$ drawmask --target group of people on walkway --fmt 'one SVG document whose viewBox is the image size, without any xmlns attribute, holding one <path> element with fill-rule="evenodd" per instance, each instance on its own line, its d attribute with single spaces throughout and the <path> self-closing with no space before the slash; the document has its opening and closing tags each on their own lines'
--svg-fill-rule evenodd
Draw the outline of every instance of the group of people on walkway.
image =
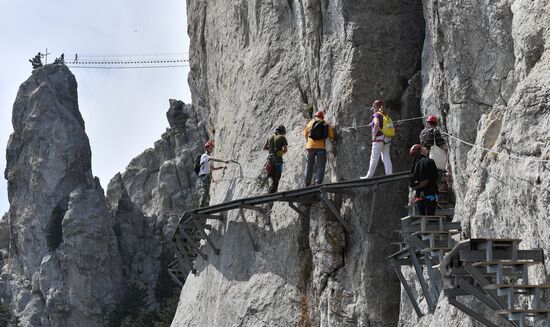
<svg viewBox="0 0 550 327">
<path fill-rule="evenodd" d="M 445 141 L 437 128 L 438 118 L 434 115 L 429 115 L 426 121 L 426 126 L 420 133 L 420 143 L 412 146 L 409 153 L 414 159 L 409 180 L 410 186 L 416 193 L 415 201 L 421 214 L 433 215 L 437 204 L 437 180 L 440 173 L 433 159 L 429 158 L 430 148 L 435 145 L 440 148 L 445 149 Z M 317 111 L 306 125 L 303 132 L 306 143 L 307 154 L 304 186 L 317 185 L 323 183 L 327 158 L 327 145 L 335 140 L 335 132 L 333 127 L 325 121 L 324 111 Z M 372 143 L 370 161 L 367 174 L 359 178 L 373 178 L 380 158 L 384 165 L 386 175 L 393 174 L 393 168 L 390 155 L 390 147 L 392 138 L 395 134 L 393 123 L 385 111 L 384 100 L 378 99 L 373 102 L 372 108 L 373 113 L 370 125 Z M 288 150 L 288 145 L 285 126 L 281 125 L 276 127 L 273 134 L 266 141 L 263 147 L 268 153 L 265 167 L 269 183 L 269 193 L 277 193 L 284 166 L 283 157 Z M 226 168 L 226 166 L 214 166 L 212 162 L 228 163 L 231 161 L 215 158 L 211 156 L 214 146 L 213 141 L 208 141 L 204 146 L 205 152 L 200 159 L 200 168 L 199 177 L 201 184 L 199 207 L 208 206 L 212 171 Z"/>
</svg>

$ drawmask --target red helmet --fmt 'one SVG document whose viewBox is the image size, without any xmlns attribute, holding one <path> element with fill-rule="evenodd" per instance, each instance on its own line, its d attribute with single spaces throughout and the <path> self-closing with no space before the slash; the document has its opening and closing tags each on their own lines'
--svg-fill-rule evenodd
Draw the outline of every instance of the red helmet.
<svg viewBox="0 0 550 327">
<path fill-rule="evenodd" d="M 410 148 L 410 152 L 409 152 L 411 156 L 416 157 L 420 153 L 422 146 L 419 144 L 415 144 Z"/>
<path fill-rule="evenodd" d="M 324 112 L 322 111 L 317 111 L 314 116 L 319 118 L 324 119 Z"/>
<path fill-rule="evenodd" d="M 426 122 L 430 122 L 437 123 L 438 119 L 436 115 L 429 115 L 426 120 Z"/>
<path fill-rule="evenodd" d="M 209 147 L 214 147 L 214 142 L 210 140 L 208 141 L 204 144 L 204 147 L 205 149 Z"/>
<path fill-rule="evenodd" d="M 377 99 L 373 102 L 373 106 L 376 108 L 379 108 L 383 106 L 384 105 L 384 101 L 381 99 Z"/>
</svg>

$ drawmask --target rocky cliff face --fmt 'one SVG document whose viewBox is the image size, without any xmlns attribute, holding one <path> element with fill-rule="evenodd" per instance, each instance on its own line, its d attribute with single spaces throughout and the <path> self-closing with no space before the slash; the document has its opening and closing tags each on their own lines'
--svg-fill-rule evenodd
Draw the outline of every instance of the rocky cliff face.
<svg viewBox="0 0 550 327">
<path fill-rule="evenodd" d="M 178 289 L 166 272 L 172 257 L 169 238 L 180 215 L 185 209 L 196 206 L 197 199 L 194 193 L 196 178 L 192 168 L 194 156 L 202 152 L 202 143 L 206 136 L 206 132 L 193 107 L 172 99 L 167 115 L 170 126 L 155 145 L 131 161 L 125 172 L 116 175 L 110 182 L 106 198 L 98 180 L 92 176 L 90 149 L 82 118 L 78 109 L 76 79 L 64 65 L 48 65 L 33 71 L 32 75 L 20 88 L 13 110 L 14 132 L 8 144 L 5 176 L 8 180 L 10 209 L 0 226 L 0 236 L 11 244 L 1 244 L 2 270 L 1 288 L 2 302 L 9 304 L 24 326 L 94 326 L 115 325 L 125 317 L 127 310 L 123 302 L 131 291 L 137 297 L 145 289 L 142 311 L 161 309 Z M 134 308 L 142 299 L 130 298 Z"/>
<path fill-rule="evenodd" d="M 548 189 L 549 138 L 550 96 L 549 79 L 550 68 L 548 19 L 550 15 L 550 1 L 499 1 L 487 3 L 478 3 L 442 1 L 425 1 L 425 12 L 428 30 L 423 56 L 423 111 L 432 113 L 435 108 L 442 114 L 446 130 L 454 136 L 475 144 L 475 148 L 450 138 L 452 164 L 458 201 L 455 219 L 461 221 L 467 236 L 517 238 L 523 239 L 520 248 L 543 248 L 547 257 L 550 250 L 548 231 L 549 196 Z M 434 317 L 429 316 L 420 321 L 406 318 L 408 326 L 425 325 L 435 326 L 462 321 L 463 326 L 474 325 L 469 319 L 448 306 L 442 298 Z M 535 275 L 533 282 L 543 283 L 547 281 L 546 268 L 531 272 Z M 478 147 L 502 153 L 491 153 Z M 402 316 L 408 317 L 405 309 Z"/>
<path fill-rule="evenodd" d="M 276 124 L 287 125 L 290 148 L 280 189 L 301 187 L 304 164 L 301 133 L 308 104 L 326 111 L 330 122 L 339 126 L 364 125 L 371 116 L 364 106 L 378 96 L 385 99 L 395 120 L 434 112 L 442 117 L 442 129 L 462 140 L 502 153 L 497 155 L 449 138 L 450 160 L 455 179 L 454 188 L 457 196 L 456 219 L 462 222 L 467 237 L 522 237 L 522 248 L 541 247 L 548 251 L 547 236 L 548 194 L 548 158 L 548 75 L 550 63 L 548 55 L 550 5 L 549 1 L 456 2 L 448 1 L 352 1 L 340 2 L 296 0 L 266 4 L 256 1 L 188 2 L 191 66 L 190 82 L 193 99 L 217 144 L 217 156 L 236 159 L 242 164 L 228 170 L 213 187 L 213 203 L 265 192 L 255 180 L 263 163 L 262 142 Z M 248 246 L 243 225 L 234 221 L 236 213 L 228 213 L 229 223 L 213 232 L 223 250 L 219 257 L 209 254 L 209 262 L 199 262 L 199 274 L 190 277 L 182 292 L 179 310 L 173 325 L 244 325 L 383 326 L 405 325 L 410 326 L 474 325 L 470 319 L 447 305 L 442 297 L 436 313 L 417 320 L 403 297 L 399 323 L 397 319 L 398 285 L 382 260 L 392 236 L 392 220 L 403 213 L 397 208 L 406 203 L 406 190 L 388 187 L 376 193 L 393 196 L 376 197 L 374 233 L 369 233 L 365 220 L 372 194 L 340 202 L 341 212 L 354 227 L 354 232 L 344 235 L 339 225 L 329 221 L 321 208 L 312 207 L 308 222 L 278 203 L 271 210 L 271 226 L 259 216 L 247 215 L 261 246 L 257 253 Z M 368 130 L 364 133 L 340 133 L 326 179 L 334 181 L 355 178 L 365 171 L 369 153 Z M 420 126 L 413 123 L 402 126 L 391 149 L 396 171 L 406 170 L 409 162 L 404 153 L 416 141 Z M 541 270 L 538 280 L 547 279 Z"/>
<path fill-rule="evenodd" d="M 217 143 L 215 156 L 238 161 L 222 174 L 215 173 L 211 204 L 267 192 L 257 179 L 266 156 L 261 147 L 276 125 L 287 126 L 287 137 L 291 147 L 285 158 L 285 170 L 279 190 L 303 187 L 304 153 L 303 128 L 308 120 L 308 105 L 326 112 L 329 122 L 339 127 L 368 124 L 371 118 L 370 105 L 375 98 L 382 97 L 386 100 L 390 114 L 396 119 L 420 116 L 420 66 L 424 27 L 421 1 L 354 1 L 338 2 L 305 0 L 267 3 L 259 1 L 194 1 L 188 3 L 191 70 L 190 76 L 194 105 L 198 107 L 210 133 Z M 407 188 L 395 189 L 388 186 L 377 189 L 377 194 L 392 194 L 373 208 L 374 225 L 367 227 L 373 193 L 362 192 L 353 198 L 335 199 L 346 220 L 350 222 L 353 231 L 345 236 L 341 226 L 327 215 L 323 207 L 314 205 L 310 211 L 311 219 L 304 219 L 283 204 L 274 204 L 269 221 L 248 211 L 247 218 L 260 249 L 254 252 L 247 239 L 245 225 L 236 221 L 236 212 L 229 212 L 227 225 L 216 225 L 212 235 L 222 248 L 220 256 L 209 253 L 209 262 L 198 262 L 199 274 L 189 277 L 183 290 L 174 326 L 229 325 L 253 326 L 258 324 L 315 326 L 354 325 L 393 326 L 398 322 L 399 284 L 383 258 L 390 253 L 390 240 L 398 238 L 393 232 L 407 199 Z M 346 133 L 339 128 L 336 150 L 330 157 L 325 182 L 354 179 L 366 173 L 370 147 L 367 129 Z M 405 154 L 409 139 L 417 132 L 411 130 L 396 137 L 392 150 L 395 171 L 408 170 L 409 160 Z M 388 292 L 380 291 L 383 284 Z"/>
<path fill-rule="evenodd" d="M 14 131 L 10 138 L 7 150 L 7 164 L 5 175 L 8 181 L 10 236 L 9 259 L 3 268 L 2 279 L 3 293 L 9 297 L 23 325 L 32 326 L 102 326 L 106 309 L 114 303 L 121 284 L 120 257 L 116 248 L 116 240 L 112 227 L 113 223 L 98 180 L 94 180 L 91 170 L 89 142 L 84 130 L 84 123 L 78 109 L 76 83 L 74 76 L 63 65 L 50 65 L 33 71 L 32 75 L 20 88 L 14 106 L 12 119 Z"/>
<path fill-rule="evenodd" d="M 150 304 L 156 306 L 166 294 L 160 294 L 166 292 L 170 293 L 171 289 L 163 289 L 163 283 L 171 284 L 171 280 L 166 280 L 166 266 L 172 259 L 170 246 L 171 242 L 170 238 L 175 226 L 184 210 L 198 206 L 198 197 L 195 191 L 196 177 L 193 167 L 194 157 L 202 153 L 202 144 L 207 135 L 203 123 L 197 120 L 197 115 L 193 107 L 180 101 L 170 100 L 170 109 L 166 112 L 170 127 L 154 145 L 153 149 L 148 149 L 132 160 L 124 172 L 116 175 L 110 182 L 107 191 L 107 201 L 114 218 L 114 224 L 121 256 L 123 260 L 122 270 L 127 283 L 133 283 L 148 290 Z"/>
</svg>

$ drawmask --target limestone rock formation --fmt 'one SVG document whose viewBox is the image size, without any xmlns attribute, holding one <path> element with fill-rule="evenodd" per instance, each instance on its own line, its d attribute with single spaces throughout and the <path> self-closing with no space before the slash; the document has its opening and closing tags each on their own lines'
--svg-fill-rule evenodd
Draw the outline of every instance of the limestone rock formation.
<svg viewBox="0 0 550 327">
<path fill-rule="evenodd" d="M 185 105 L 182 101 L 170 100 L 170 107 L 167 113 L 168 122 L 171 126 L 154 145 L 132 160 L 123 173 L 119 173 L 110 181 L 107 191 L 107 199 L 110 210 L 114 218 L 119 250 L 123 261 L 123 274 L 126 281 L 134 283 L 147 289 L 149 293 L 149 303 L 154 306 L 158 305 L 159 279 L 167 276 L 160 277 L 161 272 L 172 259 L 170 246 L 171 242 L 170 237 L 183 211 L 197 206 L 198 200 L 195 190 L 197 178 L 193 168 L 194 157 L 204 152 L 202 145 L 207 138 L 203 123 L 199 122 L 194 108 L 190 105 Z"/>
<path fill-rule="evenodd" d="M 350 1 L 340 2 L 299 0 L 268 3 L 259 1 L 215 1 L 188 2 L 191 74 L 189 78 L 194 104 L 217 145 L 215 156 L 238 161 L 223 173 L 215 172 L 211 204 L 267 192 L 258 180 L 266 155 L 260 148 L 275 127 L 283 123 L 287 128 L 287 138 L 291 147 L 285 158 L 285 169 L 279 190 L 294 189 L 303 186 L 304 142 L 302 130 L 308 119 L 308 107 L 325 111 L 328 121 L 337 126 L 338 138 L 334 152 L 330 155 L 325 182 L 355 179 L 365 174 L 370 151 L 369 130 L 364 128 L 354 132 L 345 132 L 341 127 L 369 124 L 372 113 L 369 106 L 375 98 L 384 98 L 394 119 L 417 117 L 420 113 L 420 68 L 424 26 L 421 1 Z M 261 250 L 255 252 L 248 241 L 244 224 L 236 221 L 236 212 L 229 212 L 227 225 L 215 225 L 211 235 L 222 249 L 219 257 L 209 251 L 208 262 L 198 261 L 198 273 L 189 277 L 181 294 L 179 310 L 172 326 L 236 325 L 245 326 L 267 325 L 336 326 L 393 326 L 398 322 L 399 286 L 397 279 L 384 262 L 391 249 L 390 243 L 407 199 L 407 188 L 395 189 L 385 185 L 375 192 L 360 192 L 353 198 L 336 199 L 342 214 L 352 227 L 352 232 L 345 235 L 340 225 L 332 220 L 322 207 L 312 207 L 307 221 L 283 204 L 275 204 L 271 210 L 270 223 L 261 216 L 247 212 L 247 218 Z M 412 128 L 402 130 L 392 146 L 395 171 L 408 170 L 409 161 L 405 150 L 416 131 Z M 373 194 L 391 194 L 381 203 L 370 210 Z M 369 211 L 375 219 L 373 225 L 368 227 Z"/>
<path fill-rule="evenodd" d="M 550 1 L 498 1 L 484 4 L 446 1 L 427 1 L 424 6 L 428 32 L 423 57 L 423 110 L 428 113 L 437 110 L 442 114 L 447 132 L 477 146 L 473 147 L 450 138 L 452 165 L 455 178 L 454 188 L 457 193 L 456 219 L 464 225 L 466 236 L 522 238 L 521 249 L 541 247 L 547 259 L 550 252 L 548 215 L 550 210 L 548 159 L 550 147 L 549 141 L 550 58 L 549 54 L 550 32 L 548 25 L 550 14 Z M 442 300 L 434 316 L 428 315 L 418 324 L 414 318 L 403 326 L 439 326 L 443 324 L 454 325 L 463 320 L 463 326 L 471 326 L 474 322 Z M 546 283 L 548 278 L 547 272 L 539 270 L 535 271 L 534 283 Z M 402 318 L 413 314 L 410 308 L 402 310 Z"/>
<path fill-rule="evenodd" d="M 2 279 L 3 296 L 11 303 L 22 324 L 28 326 L 102 326 L 106 310 L 115 302 L 121 281 L 120 259 L 113 230 L 113 223 L 98 180 L 94 180 L 91 170 L 89 141 L 85 133 L 84 122 L 78 109 L 76 79 L 64 65 L 47 65 L 32 71 L 32 76 L 21 85 L 13 109 L 12 121 L 14 130 L 7 147 L 7 166 L 4 174 L 8 181 L 10 240 L 8 263 L 3 266 Z"/>
<path fill-rule="evenodd" d="M 455 219 L 463 223 L 465 237 L 522 237 L 522 248 L 542 247 L 548 254 L 548 165 L 549 38 L 550 3 L 546 1 L 455 2 L 451 1 L 347 1 L 343 2 L 292 0 L 268 4 L 246 1 L 188 2 L 191 74 L 189 79 L 195 107 L 217 143 L 216 156 L 235 159 L 241 164 L 228 169 L 213 186 L 212 204 L 266 192 L 256 180 L 264 159 L 260 144 L 279 123 L 287 126 L 290 146 L 280 190 L 301 187 L 304 164 L 301 132 L 310 106 L 327 111 L 328 120 L 338 127 L 368 124 L 370 114 L 365 105 L 378 97 L 384 98 L 394 119 L 414 117 L 424 114 L 438 114 L 442 120 L 442 130 L 459 139 L 448 138 L 457 203 Z M 418 319 L 403 296 L 399 305 L 397 281 L 382 259 L 388 253 L 396 218 L 403 213 L 399 208 L 406 203 L 406 190 L 389 187 L 376 190 L 376 199 L 374 232 L 368 232 L 367 216 L 373 193 L 339 201 L 340 211 L 353 226 L 353 232 L 344 235 L 339 224 L 332 224 L 321 208 L 311 207 L 309 222 L 277 203 L 271 210 L 271 225 L 259 215 L 246 215 L 261 249 L 254 252 L 247 241 L 246 230 L 231 211 L 226 225 L 216 225 L 211 235 L 223 250 L 218 257 L 208 249 L 208 262 L 198 259 L 198 274 L 190 276 L 181 294 L 180 307 L 172 326 L 204 325 L 397 326 L 475 326 L 473 321 L 441 298 L 435 314 Z M 334 181 L 355 178 L 365 171 L 369 152 L 368 131 L 350 132 L 340 130 L 334 156 L 330 157 L 326 180 Z M 421 122 L 402 125 L 391 147 L 395 171 L 407 170 L 409 162 L 405 154 L 410 145 L 416 143 Z M 538 271 L 537 281 L 546 282 L 546 272 Z M 497 152 L 473 147 L 457 139 Z"/>
</svg>

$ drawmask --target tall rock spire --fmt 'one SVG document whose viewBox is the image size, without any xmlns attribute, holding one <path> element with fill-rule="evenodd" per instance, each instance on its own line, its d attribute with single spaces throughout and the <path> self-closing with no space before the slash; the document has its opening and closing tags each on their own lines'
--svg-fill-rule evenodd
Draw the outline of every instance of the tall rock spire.
<svg viewBox="0 0 550 327">
<path fill-rule="evenodd" d="M 107 208 L 103 191 L 98 180 L 93 177 L 91 170 L 91 152 L 82 117 L 78 109 L 77 84 L 74 76 L 64 65 L 47 65 L 33 71 L 32 76 L 21 85 L 13 109 L 12 121 L 14 130 L 7 147 L 7 166 L 4 174 L 8 182 L 10 237 L 9 264 L 4 269 L 4 296 L 10 299 L 23 325 L 42 326 L 102 326 L 105 313 L 114 301 L 121 283 L 120 257 L 115 235 L 112 228 L 113 220 Z"/>
</svg>

